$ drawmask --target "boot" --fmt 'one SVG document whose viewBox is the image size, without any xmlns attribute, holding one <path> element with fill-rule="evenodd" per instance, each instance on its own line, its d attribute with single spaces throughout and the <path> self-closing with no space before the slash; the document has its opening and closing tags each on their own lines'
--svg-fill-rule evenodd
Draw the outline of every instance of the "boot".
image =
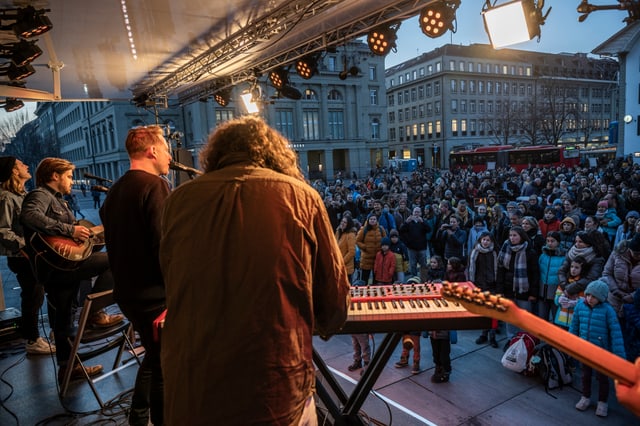
<svg viewBox="0 0 640 426">
<path fill-rule="evenodd" d="M 449 380 L 449 373 L 446 372 L 443 367 L 437 366 L 434 374 L 431 378 L 431 382 L 436 383 L 441 383 L 448 382 Z"/>
<path fill-rule="evenodd" d="M 395 363 L 395 367 L 398 368 L 403 368 L 408 366 L 408 361 L 407 357 L 401 357 L 399 361 Z"/>
<path fill-rule="evenodd" d="M 359 369 L 362 368 L 362 361 L 360 360 L 354 360 L 354 362 L 350 365 L 348 366 L 348 370 L 350 371 L 354 371 Z"/>
<path fill-rule="evenodd" d="M 494 348 L 498 348 L 499 347 L 497 342 L 495 334 L 495 330 L 490 330 L 489 335 L 489 342 L 490 346 Z"/>
</svg>

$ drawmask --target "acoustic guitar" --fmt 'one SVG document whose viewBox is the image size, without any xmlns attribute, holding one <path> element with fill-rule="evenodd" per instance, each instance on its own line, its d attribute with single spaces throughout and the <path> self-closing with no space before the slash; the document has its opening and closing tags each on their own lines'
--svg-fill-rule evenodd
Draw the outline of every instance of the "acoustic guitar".
<svg viewBox="0 0 640 426">
<path fill-rule="evenodd" d="M 460 286 L 455 283 L 444 282 L 440 291 L 444 298 L 454 303 L 459 303 L 470 312 L 480 315 L 490 317 L 507 322 L 527 331 L 573 357 L 606 375 L 627 385 L 635 384 L 636 370 L 634 364 L 563 329 L 520 308 L 512 301 L 479 289 Z"/>
<path fill-rule="evenodd" d="M 85 241 L 81 241 L 70 237 L 46 235 L 39 233 L 34 234 L 31 239 L 31 245 L 34 251 L 37 259 L 42 259 L 54 268 L 65 271 L 71 271 L 77 269 L 92 253 L 101 249 L 104 245 L 104 227 L 101 225 L 95 225 L 89 221 L 85 220 L 80 220 L 77 224 L 87 227 L 91 232 L 90 237 Z"/>
</svg>

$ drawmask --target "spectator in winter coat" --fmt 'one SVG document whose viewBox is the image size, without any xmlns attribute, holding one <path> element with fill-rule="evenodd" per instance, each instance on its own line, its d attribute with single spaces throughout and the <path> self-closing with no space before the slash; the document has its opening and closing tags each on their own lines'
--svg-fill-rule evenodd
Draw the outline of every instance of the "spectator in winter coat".
<svg viewBox="0 0 640 426">
<path fill-rule="evenodd" d="M 552 321 L 555 317 L 557 308 L 554 302 L 555 293 L 559 283 L 558 273 L 561 266 L 565 259 L 565 252 L 559 248 L 560 238 L 559 232 L 555 231 L 548 233 L 545 244 L 542 249 L 542 253 L 539 258 L 540 276 L 540 289 L 537 302 L 537 315 L 547 321 Z"/>
<path fill-rule="evenodd" d="M 554 208 L 548 205 L 544 210 L 543 218 L 538 221 L 538 225 L 543 238 L 546 238 L 548 232 L 560 230 L 560 221 L 557 217 Z"/>
<path fill-rule="evenodd" d="M 350 215 L 344 215 L 341 219 L 340 223 L 336 231 L 336 237 L 338 242 L 338 246 L 343 257 L 350 283 L 353 283 L 353 277 L 355 269 L 355 258 L 356 236 L 356 231 L 353 220 Z"/>
<path fill-rule="evenodd" d="M 468 279 L 483 291 L 495 292 L 496 285 L 497 265 L 497 254 L 494 239 L 490 232 L 485 231 L 480 234 L 472 248 L 469 258 Z M 498 347 L 495 335 L 495 331 L 497 327 L 497 321 L 492 321 L 492 328 L 487 330 L 483 330 L 481 334 L 476 340 L 476 344 L 485 344 L 488 340 L 492 347 Z"/>
<path fill-rule="evenodd" d="M 603 235 L 595 231 L 586 232 L 582 231 L 576 235 L 574 245 L 569 249 L 563 262 L 558 272 L 559 285 L 568 296 L 573 296 L 584 291 L 588 283 L 601 277 L 605 261 L 600 251 L 602 244 Z M 578 256 L 583 257 L 587 262 L 583 267 L 581 279 L 570 284 L 568 280 L 571 261 Z"/>
<path fill-rule="evenodd" d="M 399 239 L 399 234 L 397 230 L 392 230 L 390 233 L 390 250 L 394 255 L 396 259 L 396 271 L 395 278 L 394 282 L 404 283 L 405 281 L 406 264 L 408 264 L 408 250 L 404 243 Z"/>
<path fill-rule="evenodd" d="M 385 230 L 378 225 L 377 216 L 370 214 L 365 225 L 361 227 L 356 237 L 356 244 L 360 250 L 360 266 L 362 273 L 362 281 L 364 281 L 365 285 L 368 284 L 370 275 L 374 265 L 375 256 L 379 249 L 381 240 L 387 235 Z"/>
<path fill-rule="evenodd" d="M 590 282 L 585 291 L 585 298 L 579 301 L 575 307 L 572 322 L 569 331 L 573 334 L 625 359 L 624 343 L 620 326 L 616 313 L 607 301 L 609 289 L 606 283 L 600 280 Z M 591 404 L 591 381 L 593 370 L 590 366 L 582 364 L 582 396 L 575 408 L 584 412 Z M 596 415 L 603 417 L 607 416 L 608 407 L 607 403 L 609 391 L 609 381 L 608 376 L 596 371 L 596 377 L 599 383 L 598 400 L 596 411 Z"/>
<path fill-rule="evenodd" d="M 412 215 L 407 218 L 400 227 L 400 233 L 401 239 L 407 247 L 409 254 L 409 273 L 414 276 L 419 276 L 418 264 L 422 267 L 427 267 L 427 234 L 431 229 L 428 223 L 422 218 L 422 209 L 419 207 L 414 207 L 412 211 Z"/>
<path fill-rule="evenodd" d="M 615 249 L 610 256 L 605 265 L 602 274 L 602 280 L 608 284 L 609 288 L 609 303 L 620 316 L 623 303 L 633 303 L 633 294 L 640 286 L 640 235 L 636 235 L 632 240 L 621 242 Z"/>
<path fill-rule="evenodd" d="M 633 303 L 625 303 L 623 306 L 623 313 L 621 322 L 626 354 L 629 361 L 634 362 L 640 355 L 640 289 L 637 289 L 633 294 Z"/>
<path fill-rule="evenodd" d="M 640 215 L 637 211 L 631 210 L 626 215 L 625 220 L 622 224 L 618 226 L 614 240 L 613 247 L 617 247 L 619 243 L 623 240 L 628 240 L 632 239 L 635 233 L 635 226 Z"/>
<path fill-rule="evenodd" d="M 396 267 L 396 259 L 394 254 L 390 250 L 391 241 L 388 237 L 384 237 L 381 241 L 381 248 L 376 254 L 373 271 L 374 273 L 374 284 L 379 285 L 388 285 L 393 283 Z"/>
<path fill-rule="evenodd" d="M 436 239 L 440 239 L 444 241 L 444 255 L 445 261 L 451 257 L 457 257 L 461 259 L 464 257 L 464 248 L 467 238 L 467 232 L 459 227 L 460 221 L 458 216 L 454 215 L 449 218 L 449 224 L 443 224 L 436 235 Z"/>
<path fill-rule="evenodd" d="M 597 211 L 595 216 L 599 221 L 603 229 L 606 233 L 611 244 L 613 244 L 618 226 L 623 222 L 617 214 L 616 209 L 611 206 L 612 201 L 603 200 L 598 203 L 597 207 Z"/>
<path fill-rule="evenodd" d="M 578 230 L 578 228 L 575 222 L 571 217 L 567 217 L 562 220 L 560 226 L 560 232 L 561 238 L 560 247 L 565 250 L 569 250 L 573 245 L 575 241 L 575 236 Z"/>
</svg>

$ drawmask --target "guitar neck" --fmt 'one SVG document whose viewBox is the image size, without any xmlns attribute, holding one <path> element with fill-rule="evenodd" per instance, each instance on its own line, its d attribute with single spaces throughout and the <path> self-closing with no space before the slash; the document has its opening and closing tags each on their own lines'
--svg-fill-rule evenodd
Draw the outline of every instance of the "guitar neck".
<svg viewBox="0 0 640 426">
<path fill-rule="evenodd" d="M 530 332 L 560 350 L 569 354 L 583 363 L 595 369 L 612 378 L 630 385 L 634 384 L 635 372 L 635 366 L 630 362 L 569 332 L 538 317 L 526 311 L 522 310 L 517 315 L 523 318 L 513 324 Z"/>
<path fill-rule="evenodd" d="M 447 299 L 453 302 L 459 302 L 469 311 L 476 314 L 490 317 L 510 323 L 531 333 L 542 340 L 577 359 L 581 362 L 612 378 L 629 385 L 633 385 L 636 380 L 636 367 L 630 362 L 563 329 L 520 308 L 512 301 L 487 292 L 482 292 L 478 289 L 470 289 L 455 283 L 444 282 L 442 289 L 442 295 Z"/>
</svg>

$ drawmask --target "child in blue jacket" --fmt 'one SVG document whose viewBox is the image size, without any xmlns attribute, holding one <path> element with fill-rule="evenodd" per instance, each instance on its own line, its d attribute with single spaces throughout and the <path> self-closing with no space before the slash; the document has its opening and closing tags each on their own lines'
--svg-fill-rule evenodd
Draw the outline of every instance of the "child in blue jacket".
<svg viewBox="0 0 640 426">
<path fill-rule="evenodd" d="M 607 301 L 609 291 L 608 286 L 604 281 L 598 280 L 590 282 L 585 291 L 585 297 L 579 301 L 575 307 L 571 325 L 570 332 L 602 348 L 612 352 L 624 359 L 625 355 L 624 344 L 621 330 L 616 312 Z M 593 370 L 588 365 L 582 364 L 582 396 L 575 408 L 584 412 L 591 404 L 591 381 Z M 607 416 L 607 403 L 609 391 L 609 378 L 600 372 L 596 372 L 599 388 L 596 415 L 602 417 Z"/>
</svg>

